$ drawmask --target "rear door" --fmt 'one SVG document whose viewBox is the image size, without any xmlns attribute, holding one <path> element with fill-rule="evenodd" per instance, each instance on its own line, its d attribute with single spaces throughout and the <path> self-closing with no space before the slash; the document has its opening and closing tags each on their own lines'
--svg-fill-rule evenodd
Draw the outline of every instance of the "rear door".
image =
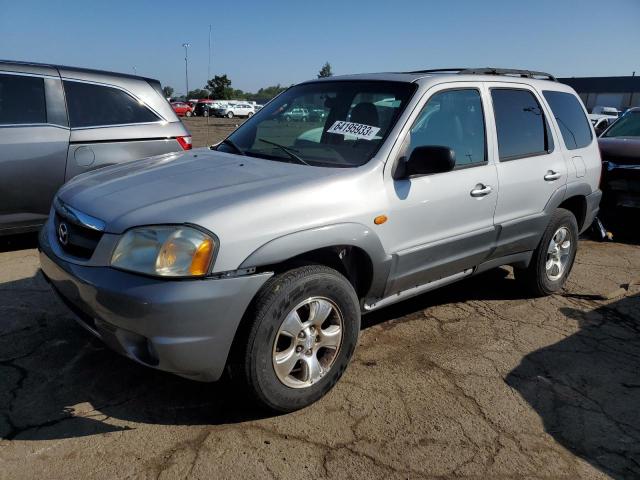
<svg viewBox="0 0 640 480">
<path fill-rule="evenodd" d="M 46 219 L 55 193 L 64 182 L 65 168 L 69 138 L 69 131 L 61 83 L 56 70 L 43 67 L 35 67 L 23 72 L 0 71 L 0 176 L 0 229 L 20 230 L 40 226 Z"/>
<path fill-rule="evenodd" d="M 488 86 L 495 122 L 491 122 L 491 134 L 495 136 L 495 155 L 498 160 L 496 164 L 500 191 L 498 197 L 494 221 L 499 231 L 496 251 L 491 254 L 494 258 L 535 249 L 548 220 L 545 208 L 552 198 L 563 195 L 567 179 L 567 165 L 549 122 L 550 113 L 536 91 L 527 84 L 490 82 Z"/>
<path fill-rule="evenodd" d="M 66 175 L 66 180 L 84 172 L 109 165 L 182 150 L 176 137 L 188 135 L 183 125 L 177 118 L 168 104 L 169 110 L 175 121 L 169 122 L 149 107 L 148 103 L 119 86 L 62 77 L 68 108 L 71 133 Z M 149 95 L 156 95 L 147 84 L 146 90 Z M 139 80 L 127 80 L 134 85 Z"/>
</svg>

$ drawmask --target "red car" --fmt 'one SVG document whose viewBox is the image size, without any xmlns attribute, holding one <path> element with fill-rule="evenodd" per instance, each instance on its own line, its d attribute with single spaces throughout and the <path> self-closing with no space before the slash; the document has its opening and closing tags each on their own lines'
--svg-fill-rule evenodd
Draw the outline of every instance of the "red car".
<svg viewBox="0 0 640 480">
<path fill-rule="evenodd" d="M 171 105 L 173 109 L 178 116 L 182 116 L 191 117 L 193 114 L 193 109 L 191 105 L 187 103 L 183 102 L 172 102 Z"/>
</svg>

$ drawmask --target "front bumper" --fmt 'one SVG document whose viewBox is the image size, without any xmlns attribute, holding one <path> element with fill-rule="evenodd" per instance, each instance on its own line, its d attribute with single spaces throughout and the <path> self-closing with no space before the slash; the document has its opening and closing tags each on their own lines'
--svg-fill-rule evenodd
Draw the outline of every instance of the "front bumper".
<svg viewBox="0 0 640 480">
<path fill-rule="evenodd" d="M 40 263 L 45 277 L 63 301 L 76 315 L 78 322 L 114 350 L 144 365 L 200 381 L 215 381 L 222 375 L 237 328 L 253 297 L 272 274 L 267 273 L 220 279 L 168 280 L 151 278 L 124 272 L 108 267 L 95 267 L 68 262 L 56 255 L 49 244 L 48 229 L 44 228 L 40 236 Z"/>
</svg>

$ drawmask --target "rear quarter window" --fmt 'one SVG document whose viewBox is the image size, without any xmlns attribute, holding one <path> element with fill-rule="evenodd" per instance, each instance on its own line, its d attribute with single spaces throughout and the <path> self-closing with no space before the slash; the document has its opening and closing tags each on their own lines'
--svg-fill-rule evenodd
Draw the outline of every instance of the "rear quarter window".
<svg viewBox="0 0 640 480">
<path fill-rule="evenodd" d="M 572 150 L 587 147 L 592 141 L 592 135 L 588 120 L 578 99 L 573 95 L 569 93 L 553 91 L 543 91 L 543 94 L 557 122 L 565 144 L 568 150 Z"/>
<path fill-rule="evenodd" d="M 106 86 L 65 80 L 64 85 L 69 113 L 70 124 L 71 128 L 133 124 L 155 122 L 161 119 L 144 105 L 122 90 Z"/>
</svg>

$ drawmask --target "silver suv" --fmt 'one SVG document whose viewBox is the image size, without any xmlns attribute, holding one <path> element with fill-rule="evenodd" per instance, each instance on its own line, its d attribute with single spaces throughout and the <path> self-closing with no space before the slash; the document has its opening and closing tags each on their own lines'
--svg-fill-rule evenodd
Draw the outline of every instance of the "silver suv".
<svg viewBox="0 0 640 480">
<path fill-rule="evenodd" d="M 46 219 L 55 193 L 65 181 L 81 173 L 103 166 L 160 154 L 191 149 L 191 137 L 163 96 L 159 81 L 129 75 L 59 66 L 5 61 L 0 62 L 0 235 L 34 230 L 40 227 Z"/>
<path fill-rule="evenodd" d="M 85 327 L 117 351 L 145 365 L 201 381 L 217 380 L 227 368 L 262 404 L 279 411 L 295 410 L 316 401 L 333 387 L 346 368 L 358 341 L 360 315 L 498 266 L 513 265 L 517 278 L 537 296 L 560 291 L 572 268 L 580 232 L 588 227 L 598 210 L 601 163 L 593 130 L 575 92 L 549 75 L 525 71 L 484 69 L 358 75 L 315 80 L 295 86 L 278 96 L 211 151 L 183 153 L 107 168 L 74 180 L 61 189 L 40 240 L 42 270 Z M 300 105 L 325 111 L 327 116 L 293 124 L 282 121 L 281 116 Z"/>
</svg>

